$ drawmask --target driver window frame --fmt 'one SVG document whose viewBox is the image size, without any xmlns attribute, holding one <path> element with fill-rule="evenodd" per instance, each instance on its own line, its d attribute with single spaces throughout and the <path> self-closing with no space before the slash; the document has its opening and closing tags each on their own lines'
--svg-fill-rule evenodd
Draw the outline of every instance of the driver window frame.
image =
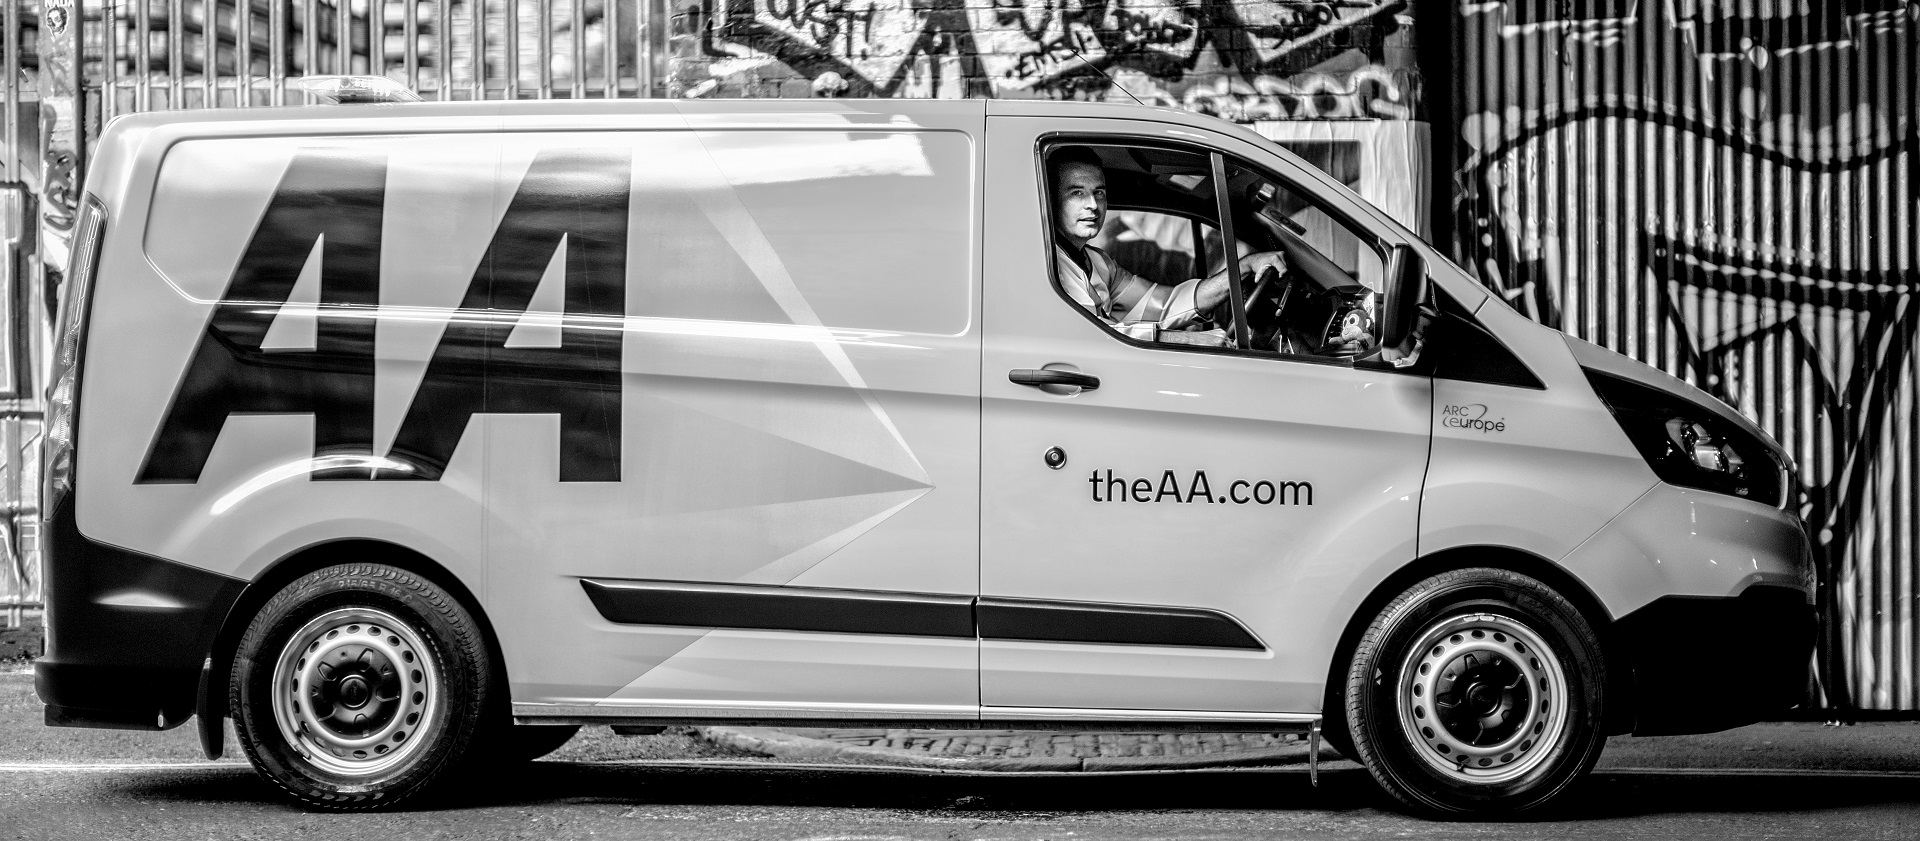
<svg viewBox="0 0 1920 841">
<path fill-rule="evenodd" d="M 1209 164 L 1207 178 L 1212 179 L 1211 155 L 1222 155 L 1222 168 L 1240 167 L 1254 171 L 1295 195 L 1350 232 L 1384 264 L 1386 250 L 1392 244 L 1366 226 L 1357 224 L 1349 215 L 1322 201 L 1310 191 L 1300 188 L 1296 179 L 1283 177 L 1241 155 L 1204 144 L 1126 135 L 1056 132 L 1038 136 L 1034 152 L 1043 231 L 1042 236 L 1047 283 L 1060 301 L 1115 341 L 1143 349 L 1241 357 L 1380 371 L 1415 373 L 1407 369 L 1343 358 L 1234 347 L 1209 347 L 1143 340 L 1120 333 L 1065 293 L 1056 260 L 1055 200 L 1049 158 L 1062 146 L 1089 146 L 1143 148 L 1197 155 Z M 1129 206 L 1125 209 L 1145 210 L 1184 217 L 1224 232 L 1226 227 L 1210 215 L 1195 216 L 1166 208 Z M 1236 283 L 1230 285 L 1228 307 L 1236 295 L 1242 298 L 1235 309 L 1244 311 L 1246 290 Z M 1244 240 L 1236 236 L 1231 244 L 1222 237 L 1221 249 L 1235 253 Z"/>
</svg>

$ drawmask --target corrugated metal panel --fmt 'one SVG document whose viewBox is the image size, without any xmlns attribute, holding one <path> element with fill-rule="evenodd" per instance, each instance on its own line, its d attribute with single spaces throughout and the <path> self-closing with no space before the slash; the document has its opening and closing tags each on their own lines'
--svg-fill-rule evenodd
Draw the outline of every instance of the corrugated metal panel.
<svg viewBox="0 0 1920 841">
<path fill-rule="evenodd" d="M 84 170 L 85 153 L 108 120 L 120 114 L 152 110 L 302 104 L 303 96 L 287 87 L 290 80 L 316 74 L 381 74 L 405 83 L 428 99 L 658 96 L 666 57 L 666 0 L 48 0 L 1 0 L 6 72 L 0 93 L 0 223 L 32 225 L 17 214 L 38 212 L 39 235 L 0 235 L 11 261 L 0 279 L 0 474 L 0 606 L 38 600 L 36 441 L 42 404 L 37 364 L 28 364 L 43 348 L 49 325 L 44 289 L 58 283 Z"/>
<path fill-rule="evenodd" d="M 1829 705 L 1877 710 L 1920 710 L 1920 637 L 1914 625 L 1920 543 L 1915 484 L 1920 484 L 1920 413 L 1915 412 L 1916 272 L 1920 267 L 1920 129 L 1916 125 L 1920 7 L 1909 0 L 1518 0 L 1456 4 L 1456 256 L 1514 304 L 1540 321 L 1662 368 L 1725 399 L 1781 440 L 1795 454 L 1807 491 L 1799 506 L 1815 536 L 1827 630 L 1821 662 Z"/>
<path fill-rule="evenodd" d="M 40 308 L 35 262 L 29 245 L 36 220 L 31 193 L 21 184 L 0 184 L 0 312 L 6 316 L 0 332 L 0 609 L 6 614 L 0 628 L 19 625 L 21 607 L 40 604 L 40 577 L 37 565 L 38 506 L 38 439 L 43 421 L 35 396 L 29 392 L 33 319 L 22 314 Z"/>
<path fill-rule="evenodd" d="M 655 55 L 664 60 L 663 0 L 141 0 L 87 7 L 85 74 L 89 91 L 99 96 L 93 130 L 116 114 L 165 109 L 299 104 L 304 100 L 286 87 L 289 79 L 318 74 L 382 75 L 401 81 L 428 99 L 632 97 L 658 95 Z"/>
</svg>

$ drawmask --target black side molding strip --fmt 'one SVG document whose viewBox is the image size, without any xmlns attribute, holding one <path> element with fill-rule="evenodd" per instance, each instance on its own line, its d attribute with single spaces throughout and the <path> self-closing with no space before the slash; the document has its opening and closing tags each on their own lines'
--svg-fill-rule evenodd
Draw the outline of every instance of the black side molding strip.
<svg viewBox="0 0 1920 841">
<path fill-rule="evenodd" d="M 971 596 L 793 587 L 657 581 L 601 581 L 582 579 L 582 585 L 602 616 L 615 623 L 773 630 L 971 638 L 975 636 Z"/>
<path fill-rule="evenodd" d="M 1213 610 L 981 597 L 975 610 L 982 639 L 1225 648 L 1263 650 L 1261 642 L 1231 617 Z"/>
<path fill-rule="evenodd" d="M 1202 609 L 987 597 L 979 598 L 940 594 L 690 582 L 581 579 L 583 588 L 602 617 L 614 623 L 676 626 L 920 636 L 1098 644 L 1119 644 L 1264 650 L 1260 641 L 1229 615 Z"/>
</svg>

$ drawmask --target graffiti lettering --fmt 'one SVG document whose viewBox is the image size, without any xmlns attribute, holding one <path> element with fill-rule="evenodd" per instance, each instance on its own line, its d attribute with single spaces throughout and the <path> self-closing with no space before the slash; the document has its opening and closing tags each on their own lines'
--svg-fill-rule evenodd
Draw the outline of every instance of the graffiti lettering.
<svg viewBox="0 0 1920 841">
<path fill-rule="evenodd" d="M 700 51 L 678 50 L 669 89 L 676 95 L 826 95 L 928 97 L 981 95 L 1127 101 L 1132 98 L 1238 120 L 1356 118 L 1410 119 L 1416 114 L 1418 90 L 1412 66 L 1381 61 L 1385 40 L 1401 36 L 1404 3 L 1305 2 L 1294 0 L 1249 4 L 1218 0 L 992 0 L 990 14 L 974 16 L 965 0 L 681 0 L 676 21 L 682 44 L 700 43 Z"/>
</svg>

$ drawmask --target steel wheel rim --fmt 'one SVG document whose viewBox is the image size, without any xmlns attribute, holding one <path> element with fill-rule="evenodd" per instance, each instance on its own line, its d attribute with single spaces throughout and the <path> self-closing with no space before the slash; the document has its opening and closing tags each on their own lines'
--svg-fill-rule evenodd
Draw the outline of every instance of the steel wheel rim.
<svg viewBox="0 0 1920 841">
<path fill-rule="evenodd" d="M 1422 632 L 1406 657 L 1396 687 L 1400 723 L 1413 752 L 1444 778 L 1474 784 L 1496 784 L 1519 778 L 1539 767 L 1567 737 L 1569 689 L 1560 656 L 1524 623 L 1510 617 L 1483 613 L 1443 618 Z"/>
<path fill-rule="evenodd" d="M 384 611 L 363 606 L 332 610 L 308 620 L 289 638 L 277 660 L 270 689 L 271 705 L 281 735 L 306 761 L 322 771 L 345 777 L 371 777 L 401 766 L 423 749 L 419 731 L 431 725 L 440 706 L 441 681 L 434 651 L 407 623 Z"/>
</svg>

